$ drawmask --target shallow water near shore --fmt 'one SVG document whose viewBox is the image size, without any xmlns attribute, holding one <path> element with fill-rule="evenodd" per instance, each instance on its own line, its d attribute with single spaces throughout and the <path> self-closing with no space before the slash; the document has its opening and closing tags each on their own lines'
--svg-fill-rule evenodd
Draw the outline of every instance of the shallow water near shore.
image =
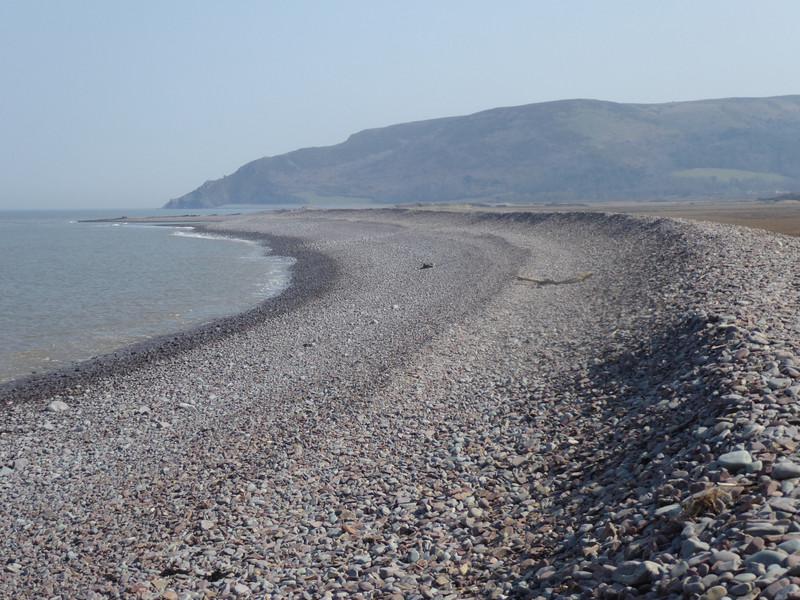
<svg viewBox="0 0 800 600">
<path fill-rule="evenodd" d="M 170 333 L 211 320 L 241 312 L 282 291 L 289 284 L 291 259 L 267 255 L 267 250 L 257 243 L 206 234 L 193 228 L 113 223 L 81 223 L 86 219 L 146 216 L 179 216 L 187 211 L 129 210 L 108 211 L 0 211 L 0 384 L 33 373 L 51 371 L 136 342 Z"/>
</svg>

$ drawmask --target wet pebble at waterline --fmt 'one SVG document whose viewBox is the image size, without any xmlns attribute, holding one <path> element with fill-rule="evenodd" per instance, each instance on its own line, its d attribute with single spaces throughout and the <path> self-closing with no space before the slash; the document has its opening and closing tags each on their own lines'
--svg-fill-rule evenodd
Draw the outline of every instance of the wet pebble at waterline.
<svg viewBox="0 0 800 600">
<path fill-rule="evenodd" d="M 461 214 L 386 210 L 314 212 L 231 218 L 223 228 L 296 236 L 279 250 L 316 251 L 334 259 L 337 275 L 325 290 L 240 331 L 110 376 L 95 375 L 29 402 L 8 404 L 0 444 L 3 541 L 2 594 L 15 597 L 134 598 L 755 598 L 800 598 L 800 430 L 800 278 L 798 241 L 728 226 L 606 215 Z M 591 271 L 594 276 L 562 285 L 539 286 L 515 277 L 566 282 Z M 296 278 L 313 277 L 298 259 Z"/>
</svg>

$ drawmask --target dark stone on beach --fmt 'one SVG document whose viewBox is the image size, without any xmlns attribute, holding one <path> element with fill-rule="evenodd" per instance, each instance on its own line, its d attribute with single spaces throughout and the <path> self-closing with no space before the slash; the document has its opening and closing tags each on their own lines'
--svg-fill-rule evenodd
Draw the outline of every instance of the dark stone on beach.
<svg viewBox="0 0 800 600">
<path fill-rule="evenodd" d="M 690 576 L 683 581 L 682 592 L 687 595 L 697 594 L 701 594 L 705 591 L 706 587 L 702 581 L 702 578 L 698 576 Z"/>
<path fill-rule="evenodd" d="M 717 459 L 721 466 L 732 472 L 738 471 L 745 468 L 753 462 L 749 452 L 744 450 L 727 453 L 722 455 Z"/>
<path fill-rule="evenodd" d="M 743 582 L 730 587 L 729 592 L 732 595 L 737 597 L 739 596 L 743 596 L 750 593 L 753 588 L 752 584 L 748 582 Z"/>
<path fill-rule="evenodd" d="M 760 537 L 754 537 L 743 550 L 743 554 L 754 554 L 764 549 L 766 546 L 764 539 Z"/>
<path fill-rule="evenodd" d="M 632 586 L 638 586 L 652 581 L 658 578 L 661 572 L 658 564 L 650 561 L 626 561 L 621 564 L 612 575 L 612 579 L 617 582 Z"/>
<path fill-rule="evenodd" d="M 781 462 L 775 463 L 772 467 L 771 478 L 778 480 L 782 480 L 800 477 L 800 464 L 790 461 Z"/>
<path fill-rule="evenodd" d="M 759 563 L 765 565 L 782 565 L 787 557 L 787 553 L 782 551 L 772 550 L 761 550 L 745 559 L 745 563 Z"/>
<path fill-rule="evenodd" d="M 752 523 L 746 527 L 745 532 L 749 535 L 757 538 L 767 536 L 783 535 L 786 531 L 786 526 L 781 524 L 766 522 L 762 522 L 758 523 Z"/>
</svg>

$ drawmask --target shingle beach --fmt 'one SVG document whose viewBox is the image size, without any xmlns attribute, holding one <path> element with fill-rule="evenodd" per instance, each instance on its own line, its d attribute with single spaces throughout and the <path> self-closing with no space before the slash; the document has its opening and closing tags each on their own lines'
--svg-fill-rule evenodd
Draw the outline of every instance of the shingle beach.
<svg viewBox="0 0 800 600">
<path fill-rule="evenodd" d="M 292 287 L 250 312 L 86 364 L 64 373 L 2 387 L 0 442 L 0 598 L 88 599 L 323 598 L 383 599 L 542 598 L 800 598 L 800 239 L 725 225 L 595 213 L 475 212 L 379 209 L 371 210 L 304 210 L 225 217 L 212 229 L 263 240 L 275 254 L 296 257 Z"/>
</svg>

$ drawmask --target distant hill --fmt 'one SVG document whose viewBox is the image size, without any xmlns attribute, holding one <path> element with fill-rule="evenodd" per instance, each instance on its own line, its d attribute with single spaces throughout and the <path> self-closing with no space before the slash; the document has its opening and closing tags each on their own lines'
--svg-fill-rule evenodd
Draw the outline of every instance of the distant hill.
<svg viewBox="0 0 800 600">
<path fill-rule="evenodd" d="M 513 202 L 562 202 L 704 196 L 764 195 L 800 189 L 800 95 L 768 98 L 739 98 L 663 104 L 624 104 L 592 100 L 569 100 L 493 109 L 471 115 L 408 123 L 358 132 L 339 145 L 296 150 L 287 154 L 254 160 L 224 178 L 207 182 L 195 190 L 166 204 L 170 208 L 211 207 L 227 204 L 318 204 L 360 201 L 381 204 L 460 201 Z"/>
</svg>

